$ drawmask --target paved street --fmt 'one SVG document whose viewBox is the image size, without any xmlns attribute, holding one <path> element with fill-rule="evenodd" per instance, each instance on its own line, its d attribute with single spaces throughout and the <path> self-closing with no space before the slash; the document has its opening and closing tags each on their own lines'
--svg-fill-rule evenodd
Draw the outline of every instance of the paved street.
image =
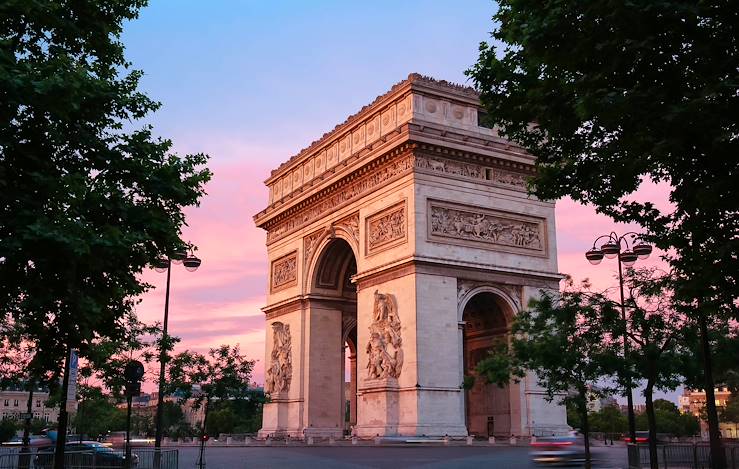
<svg viewBox="0 0 739 469">
<path fill-rule="evenodd" d="M 277 468 L 316 468 L 325 469 L 348 468 L 403 468 L 412 467 L 435 468 L 469 468 L 480 469 L 490 467 L 513 468 L 525 468 L 534 467 L 529 460 L 527 447 L 469 447 L 463 446 L 441 447 L 378 447 L 370 446 L 348 447 L 307 447 L 303 446 L 289 447 L 211 447 L 206 449 L 206 469 Z M 604 468 L 623 468 L 627 465 L 625 447 L 617 446 L 613 448 L 599 447 L 594 448 L 594 453 L 599 460 L 595 467 Z M 199 449 L 192 447 L 180 447 L 179 468 L 190 469 L 195 467 Z"/>
</svg>

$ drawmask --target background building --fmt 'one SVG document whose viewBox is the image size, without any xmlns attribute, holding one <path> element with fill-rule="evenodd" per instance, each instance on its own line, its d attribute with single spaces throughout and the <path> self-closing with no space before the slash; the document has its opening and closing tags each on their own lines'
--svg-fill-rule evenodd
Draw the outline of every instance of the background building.
<svg viewBox="0 0 739 469">
<path fill-rule="evenodd" d="M 18 384 L 10 384 L 0 391 L 0 409 L 2 409 L 2 419 L 9 419 L 22 420 L 21 415 L 26 413 L 28 409 L 28 403 L 29 391 L 24 383 Z M 49 393 L 48 389 L 42 386 L 38 386 L 33 390 L 32 405 L 33 418 L 49 422 L 57 422 L 59 411 L 58 407 L 47 407 L 47 402 L 49 399 Z"/>
<path fill-rule="evenodd" d="M 682 396 L 679 397 L 679 407 L 681 412 L 691 414 L 697 417 L 700 421 L 701 436 L 706 439 L 708 438 L 708 426 L 705 417 L 706 394 L 704 390 L 699 390 L 685 389 Z M 726 387 L 718 387 L 714 389 L 716 406 L 720 409 L 726 406 L 728 401 L 731 396 L 731 391 Z M 720 422 L 719 426 L 721 434 L 725 438 L 739 438 L 739 432 L 737 423 L 732 423 Z"/>
</svg>

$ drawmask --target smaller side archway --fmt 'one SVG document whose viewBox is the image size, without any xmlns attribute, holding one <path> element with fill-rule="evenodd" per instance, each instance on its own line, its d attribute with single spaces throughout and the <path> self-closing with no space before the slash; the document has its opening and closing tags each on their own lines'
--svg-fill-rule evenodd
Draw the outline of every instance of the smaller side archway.
<svg viewBox="0 0 739 469">
<path fill-rule="evenodd" d="M 462 339 L 462 364 L 464 375 L 474 378 L 474 384 L 465 391 L 465 419 L 469 435 L 510 437 L 512 428 L 511 395 L 510 385 L 500 388 L 493 384 L 488 384 L 475 371 L 477 364 L 486 357 L 497 341 L 507 341 L 515 304 L 501 292 L 491 287 L 481 287 L 467 295 L 461 307 Z"/>
</svg>

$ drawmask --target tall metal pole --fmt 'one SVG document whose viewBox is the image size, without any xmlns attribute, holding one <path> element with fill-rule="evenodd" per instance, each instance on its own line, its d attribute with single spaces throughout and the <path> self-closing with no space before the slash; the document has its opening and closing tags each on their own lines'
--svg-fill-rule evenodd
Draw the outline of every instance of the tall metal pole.
<svg viewBox="0 0 739 469">
<path fill-rule="evenodd" d="M 621 307 L 621 314 L 624 327 L 623 343 L 624 355 L 625 360 L 628 360 L 628 354 L 629 350 L 628 343 L 628 326 L 626 314 L 622 268 L 620 256 L 617 256 L 618 266 Z M 627 369 L 627 379 L 626 383 L 627 387 L 626 391 L 627 403 L 628 424 L 629 428 L 629 437 L 632 443 L 636 443 L 635 416 L 633 403 L 632 386 L 631 376 Z M 620 246 L 620 238 L 618 242 Z"/>
<path fill-rule="evenodd" d="M 131 393 L 127 393 L 127 406 L 126 429 L 125 454 L 125 469 L 131 469 L 131 456 L 130 429 L 131 424 L 132 404 L 132 397 L 133 397 Z"/>
<path fill-rule="evenodd" d="M 158 397 L 156 413 L 155 448 L 156 452 L 155 461 L 158 461 L 158 455 L 160 451 L 162 438 L 162 427 L 164 400 L 165 373 L 167 358 L 167 349 L 168 337 L 167 333 L 171 272 L 171 268 L 172 264 L 171 259 L 168 259 L 167 270 L 167 275 L 163 329 L 160 356 L 160 366 L 158 390 Z"/>
<path fill-rule="evenodd" d="M 30 468 L 30 434 L 33 408 L 32 405 L 35 382 L 33 379 L 29 379 L 27 384 L 29 392 L 28 394 L 27 413 L 24 424 L 24 432 L 22 442 L 22 447 L 19 460 L 19 467 L 24 468 Z"/>
</svg>

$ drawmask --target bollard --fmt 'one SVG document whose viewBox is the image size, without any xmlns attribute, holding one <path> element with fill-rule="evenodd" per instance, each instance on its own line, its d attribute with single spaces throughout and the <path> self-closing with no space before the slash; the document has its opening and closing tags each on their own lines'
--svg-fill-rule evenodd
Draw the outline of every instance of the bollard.
<svg viewBox="0 0 739 469">
<path fill-rule="evenodd" d="M 358 443 L 358 439 L 356 435 L 353 435 L 351 439 L 352 443 L 352 445 L 357 445 Z"/>
<path fill-rule="evenodd" d="M 229 437 L 226 438 L 226 445 L 228 446 L 232 445 L 233 441 L 233 438 L 229 436 Z"/>
<path fill-rule="evenodd" d="M 511 435 L 509 442 L 510 446 L 511 444 L 512 446 L 517 444 L 517 440 L 515 435 Z"/>
<path fill-rule="evenodd" d="M 381 443 L 381 439 L 379 435 L 380 434 L 377 434 L 374 440 L 375 444 L 378 445 Z"/>
<path fill-rule="evenodd" d="M 466 439 L 466 444 L 468 445 L 472 445 L 474 440 L 474 437 L 472 435 L 468 435 Z"/>
<path fill-rule="evenodd" d="M 312 436 L 308 436 L 307 439 L 307 444 L 309 445 L 313 445 L 314 443 L 314 437 Z"/>
<path fill-rule="evenodd" d="M 495 438 L 494 436 L 490 436 L 488 440 L 489 445 L 495 445 Z"/>
</svg>

